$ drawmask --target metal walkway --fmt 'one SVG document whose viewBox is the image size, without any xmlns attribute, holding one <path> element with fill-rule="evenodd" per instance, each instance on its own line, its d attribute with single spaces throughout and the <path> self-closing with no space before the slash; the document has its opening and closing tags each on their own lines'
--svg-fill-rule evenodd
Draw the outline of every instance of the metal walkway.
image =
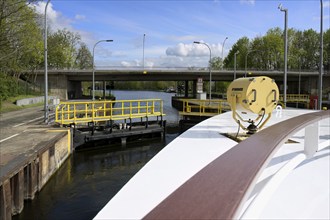
<svg viewBox="0 0 330 220">
<path fill-rule="evenodd" d="M 107 101 L 97 101 L 73 102 L 62 102 L 57 106 L 55 116 L 55 122 L 61 125 L 80 124 L 92 123 L 99 122 L 105 122 L 109 121 L 131 119 L 138 118 L 161 117 L 161 118 L 165 115 L 163 112 L 163 101 L 160 99 L 142 99 L 140 100 L 129 100 Z"/>
<path fill-rule="evenodd" d="M 191 99 L 179 99 L 183 102 L 183 106 L 182 111 L 179 111 L 179 114 L 183 116 L 204 116 L 209 117 L 217 115 L 230 110 L 230 107 L 226 100 L 220 99 L 205 100 Z"/>
</svg>

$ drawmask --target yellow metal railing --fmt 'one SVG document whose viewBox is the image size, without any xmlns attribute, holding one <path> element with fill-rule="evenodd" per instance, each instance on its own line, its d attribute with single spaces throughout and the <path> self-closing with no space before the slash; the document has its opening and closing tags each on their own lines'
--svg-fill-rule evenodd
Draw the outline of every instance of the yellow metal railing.
<svg viewBox="0 0 330 220">
<path fill-rule="evenodd" d="M 310 96 L 305 94 L 287 94 L 286 101 L 287 99 L 287 103 L 301 103 L 305 104 L 305 106 L 308 110 L 310 103 Z M 280 94 L 279 100 L 279 104 L 284 105 L 283 102 L 283 94 Z"/>
<path fill-rule="evenodd" d="M 287 102 L 308 102 L 309 104 L 310 100 L 310 96 L 305 94 L 287 94 Z M 281 93 L 279 100 L 280 98 L 280 101 L 283 101 L 283 96 Z"/>
<path fill-rule="evenodd" d="M 138 118 L 145 117 L 160 116 L 164 116 L 163 109 L 163 101 L 160 99 L 142 99 L 140 100 L 129 100 L 107 101 L 68 102 L 61 102 L 56 109 L 55 118 L 55 122 L 61 124 L 75 124 L 93 122 L 103 122 L 111 120 L 118 120 Z"/>
<path fill-rule="evenodd" d="M 183 106 L 182 111 L 179 111 L 179 114 L 185 116 L 213 116 L 221 113 L 224 111 L 229 111 L 231 110 L 230 106 L 227 101 L 228 100 L 222 99 L 212 99 L 211 102 L 209 100 L 187 99 L 179 99 L 183 102 Z M 287 102 L 293 103 L 297 102 L 298 103 L 305 103 L 307 108 L 309 107 L 310 97 L 309 95 L 303 94 L 287 94 Z M 283 95 L 280 95 L 279 102 L 283 104 Z"/>
<path fill-rule="evenodd" d="M 214 99 L 210 101 L 210 100 L 187 99 L 186 99 L 180 99 L 183 103 L 183 107 L 182 111 L 179 112 L 180 115 L 189 116 L 187 115 L 194 116 L 213 116 L 222 113 L 223 111 L 230 110 L 230 106 L 226 100 L 218 99 L 219 100 Z"/>
</svg>

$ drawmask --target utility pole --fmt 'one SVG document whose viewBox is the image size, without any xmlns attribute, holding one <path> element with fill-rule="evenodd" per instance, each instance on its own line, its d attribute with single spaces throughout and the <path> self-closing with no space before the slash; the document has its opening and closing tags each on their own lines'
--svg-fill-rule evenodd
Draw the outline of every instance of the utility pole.
<svg viewBox="0 0 330 220">
<path fill-rule="evenodd" d="M 48 0 L 45 7 L 44 22 L 44 60 L 45 70 L 45 74 L 44 79 L 45 77 L 44 88 L 44 122 L 47 123 L 48 123 L 49 118 L 49 114 L 48 97 L 48 66 L 47 55 L 48 57 L 47 50 L 47 10 L 50 0 Z"/>
<path fill-rule="evenodd" d="M 323 2 L 324 1 L 320 0 L 321 9 L 321 13 L 320 30 L 320 56 L 319 73 L 318 91 L 318 109 L 321 110 L 322 108 L 322 89 L 323 65 Z"/>
</svg>

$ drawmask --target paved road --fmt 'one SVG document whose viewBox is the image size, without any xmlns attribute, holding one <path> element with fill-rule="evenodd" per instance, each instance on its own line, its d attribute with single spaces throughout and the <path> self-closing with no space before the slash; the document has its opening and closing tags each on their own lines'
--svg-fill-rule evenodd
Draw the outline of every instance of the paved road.
<svg viewBox="0 0 330 220">
<path fill-rule="evenodd" d="M 18 166 L 28 158 L 32 156 L 45 145 L 43 144 L 59 135 L 59 132 L 48 132 L 54 126 L 43 123 L 43 107 L 40 106 L 12 112 L 1 114 L 0 119 L 0 179 L 10 174 Z"/>
<path fill-rule="evenodd" d="M 0 144 L 18 135 L 22 132 L 23 132 L 27 125 L 33 125 L 39 124 L 37 125 L 42 125 L 44 114 L 43 108 L 42 106 L 38 106 L 38 107 L 29 108 L 21 110 L 6 113 L 0 114 Z"/>
</svg>

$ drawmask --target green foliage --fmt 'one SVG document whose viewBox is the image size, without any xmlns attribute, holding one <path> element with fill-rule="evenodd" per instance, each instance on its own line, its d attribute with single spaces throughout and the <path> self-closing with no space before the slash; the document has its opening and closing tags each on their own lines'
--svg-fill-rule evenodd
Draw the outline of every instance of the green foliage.
<svg viewBox="0 0 330 220">
<path fill-rule="evenodd" d="M 87 46 L 85 43 L 81 43 L 80 46 L 80 47 L 78 50 L 75 62 L 75 67 L 79 69 L 91 69 L 92 67 L 93 58 L 92 55 Z"/>
<path fill-rule="evenodd" d="M 35 90 L 30 89 L 34 81 L 33 74 L 25 74 L 25 73 L 44 68 L 44 51 L 43 26 L 43 15 L 38 14 L 29 5 L 37 0 L 2 0 L 0 4 L 0 96 L 0 106 L 6 99 L 22 94 L 35 94 Z M 65 29 L 56 32 L 48 34 L 48 64 L 50 68 L 66 69 L 73 68 L 79 68 L 83 69 L 90 68 L 92 64 L 91 54 L 86 45 L 80 41 L 80 37 L 77 33 L 73 33 Z"/>
<path fill-rule="evenodd" d="M 235 43 L 224 61 L 225 68 L 234 68 L 234 55 L 236 51 L 240 51 L 237 55 L 237 69 L 246 69 L 267 70 L 279 70 L 283 68 L 284 64 L 284 47 L 283 32 L 280 28 L 269 29 L 265 36 L 258 36 L 251 40 L 245 37 L 241 38 Z M 319 70 L 319 58 L 320 38 L 319 33 L 312 29 L 301 31 L 293 29 L 288 29 L 288 69 L 295 70 L 301 69 L 302 70 Z M 324 69 L 329 69 L 330 39 L 329 29 L 324 32 Z"/>
<path fill-rule="evenodd" d="M 23 70 L 35 68 L 40 63 L 42 55 L 42 33 L 35 20 L 36 15 L 33 10 L 29 7 L 27 2 L 22 0 L 7 0 L 5 1 L 1 1 L 0 8 L 0 66 L 2 67 L 2 71 L 10 73 L 14 75 Z"/>
<path fill-rule="evenodd" d="M 219 57 L 213 57 L 210 62 L 210 63 L 212 70 L 220 70 L 222 67 L 223 63 L 221 58 Z"/>
<path fill-rule="evenodd" d="M 13 81 L 10 76 L 1 72 L 0 73 L 0 83 L 1 87 L 0 92 L 0 100 L 3 101 L 7 99 L 11 94 L 11 90 Z"/>
<path fill-rule="evenodd" d="M 324 49 L 323 53 L 324 57 L 323 56 L 324 64 L 324 69 L 329 71 L 330 69 L 330 29 L 328 29 L 324 34 L 324 43 L 323 47 Z"/>
<path fill-rule="evenodd" d="M 50 68 L 61 69 L 65 68 L 69 69 L 74 67 L 77 53 L 76 45 L 80 42 L 80 38 L 81 38 L 79 34 L 70 32 L 66 29 L 62 29 L 64 30 L 59 30 L 53 34 L 51 34 L 48 38 L 48 64 Z"/>
<path fill-rule="evenodd" d="M 234 55 L 238 50 L 239 52 L 237 56 L 237 67 L 243 68 L 244 66 L 245 59 L 244 58 L 248 50 L 250 41 L 247 37 L 242 37 L 234 44 L 232 48 L 229 52 L 228 56 L 224 59 L 224 64 L 225 68 L 234 68 Z"/>
</svg>

